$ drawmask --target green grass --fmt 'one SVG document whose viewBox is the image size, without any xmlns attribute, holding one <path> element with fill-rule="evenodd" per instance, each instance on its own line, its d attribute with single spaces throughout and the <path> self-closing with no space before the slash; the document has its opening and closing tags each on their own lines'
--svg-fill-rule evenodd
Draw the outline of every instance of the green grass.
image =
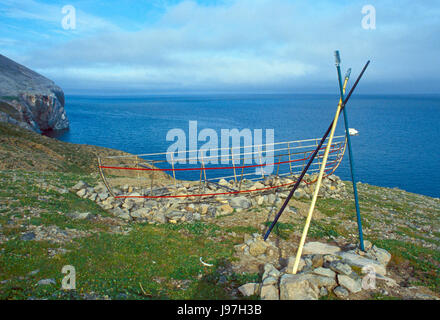
<svg viewBox="0 0 440 320">
<path fill-rule="evenodd" d="M 295 230 L 295 226 L 293 224 L 289 223 L 287 223 L 277 222 L 277 223 L 274 227 L 271 233 L 283 239 L 288 239 L 293 231 Z M 270 221 L 266 222 L 265 221 L 265 226 L 269 227 L 270 226 L 272 222 Z"/>
<path fill-rule="evenodd" d="M 59 287 L 63 276 L 61 269 L 63 265 L 74 265 L 77 275 L 77 294 L 84 292 L 94 292 L 101 296 L 108 296 L 112 298 L 145 299 L 221 299 L 231 298 L 225 288 L 233 282 L 240 286 L 256 276 L 229 276 L 223 285 L 217 285 L 219 276 L 216 269 L 224 267 L 233 254 L 233 243 L 227 242 L 220 243 L 212 240 L 206 240 L 205 236 L 212 230 L 209 226 L 191 228 L 184 225 L 180 228 L 191 231 L 194 236 L 182 235 L 178 230 L 165 226 L 137 225 L 129 235 L 120 235 L 101 233 L 89 237 L 76 240 L 66 246 L 70 251 L 64 255 L 48 258 L 46 252 L 54 244 L 32 241 L 26 242 L 14 240 L 0 246 L 3 252 L 0 258 L 0 265 L 4 266 L 0 275 L 1 280 L 14 278 L 14 281 L 0 285 L 0 299 L 22 299 L 31 296 L 38 298 L 59 298 L 63 294 Z M 57 282 L 56 286 L 35 287 L 35 283 L 41 278 L 54 278 Z M 19 280 L 19 276 L 25 277 L 27 273 L 36 269 L 42 270 L 36 277 Z M 214 264 L 214 268 L 203 266 L 199 260 L 200 256 L 206 262 Z M 184 279 L 188 285 L 179 287 L 175 284 Z M 140 283 L 147 295 L 142 292 Z"/>
<path fill-rule="evenodd" d="M 330 225 L 315 221 L 312 220 L 310 226 L 309 232 L 308 235 L 313 238 L 320 238 L 335 237 L 339 236 L 339 233 L 335 230 L 335 226 Z"/>
<path fill-rule="evenodd" d="M 387 239 L 377 239 L 374 241 L 377 246 L 387 250 L 395 257 L 399 257 L 409 261 L 414 268 L 415 274 L 419 280 L 419 284 L 426 286 L 435 291 L 440 291 L 440 252 L 402 241 Z"/>
</svg>

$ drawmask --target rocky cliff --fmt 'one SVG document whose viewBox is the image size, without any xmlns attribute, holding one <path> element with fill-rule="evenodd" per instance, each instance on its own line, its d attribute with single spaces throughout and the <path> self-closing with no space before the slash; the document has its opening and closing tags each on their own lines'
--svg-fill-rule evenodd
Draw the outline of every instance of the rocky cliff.
<svg viewBox="0 0 440 320">
<path fill-rule="evenodd" d="M 63 90 L 52 81 L 0 54 L 0 121 L 16 124 L 20 126 L 38 132 L 65 129 L 69 127 L 69 122 L 66 115 L 64 107 L 65 100 Z"/>
</svg>

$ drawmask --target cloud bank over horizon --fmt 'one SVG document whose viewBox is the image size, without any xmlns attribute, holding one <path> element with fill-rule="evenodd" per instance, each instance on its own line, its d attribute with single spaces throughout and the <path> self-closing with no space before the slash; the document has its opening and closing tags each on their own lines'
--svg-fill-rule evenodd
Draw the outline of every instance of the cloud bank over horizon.
<svg viewBox="0 0 440 320">
<path fill-rule="evenodd" d="M 397 1 L 339 1 L 335 3 L 329 0 L 305 1 L 269 0 L 181 1 L 115 1 L 95 2 L 80 0 L 66 2 L 34 0 L 2 0 L 0 7 L 0 53 L 39 72 L 55 81 L 68 93 L 139 93 L 251 92 L 322 93 L 337 92 L 333 53 L 336 48 L 341 51 L 343 68 L 352 67 L 356 76 L 368 58 L 372 60 L 367 76 L 359 88 L 360 93 L 439 93 L 440 67 L 440 43 L 438 39 L 440 28 L 440 2 L 428 0 L 421 3 L 407 0 Z M 361 11 L 364 5 L 373 5 L 376 10 L 376 30 L 364 30 L 361 23 L 364 16 Z M 76 9 L 76 28 L 68 31 L 62 28 L 63 8 L 67 3 Z"/>
</svg>

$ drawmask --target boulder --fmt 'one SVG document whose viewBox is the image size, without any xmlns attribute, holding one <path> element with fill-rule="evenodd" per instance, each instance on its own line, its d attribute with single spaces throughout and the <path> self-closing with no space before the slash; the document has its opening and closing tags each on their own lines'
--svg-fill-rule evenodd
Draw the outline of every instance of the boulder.
<svg viewBox="0 0 440 320">
<path fill-rule="evenodd" d="M 261 289 L 260 296 L 261 300 L 279 300 L 279 293 L 277 287 L 274 285 L 263 285 Z"/>
<path fill-rule="evenodd" d="M 55 285 L 56 283 L 57 282 L 53 279 L 41 279 L 43 280 L 39 280 L 37 283 L 37 285 Z"/>
<path fill-rule="evenodd" d="M 286 274 L 281 277 L 280 284 L 280 300 L 317 300 L 319 297 L 319 290 L 316 285 L 311 283 L 310 280 L 313 276 L 309 274 L 297 274 L 293 275 L 289 274 Z"/>
<path fill-rule="evenodd" d="M 288 260 L 286 269 L 286 273 L 292 273 L 295 261 L 295 256 L 292 256 L 288 258 Z M 305 262 L 304 258 L 301 258 L 299 262 L 297 272 L 301 272 L 304 268 L 306 266 L 306 262 Z"/>
<path fill-rule="evenodd" d="M 81 180 L 71 188 L 72 190 L 77 191 L 79 190 L 88 188 L 89 186 L 88 184 Z"/>
<path fill-rule="evenodd" d="M 267 244 L 262 240 L 257 240 L 252 242 L 251 242 L 249 246 L 249 253 L 254 256 L 258 256 L 265 253 L 265 252 L 267 248 Z"/>
<path fill-rule="evenodd" d="M 147 218 L 149 214 L 149 209 L 145 208 L 140 208 L 140 209 L 130 212 L 131 217 L 138 219 L 141 218 Z"/>
<path fill-rule="evenodd" d="M 314 275 L 310 278 L 309 282 L 319 288 L 324 287 L 328 289 L 331 289 L 338 285 L 337 284 L 335 277 L 331 277 Z"/>
<path fill-rule="evenodd" d="M 264 265 L 264 272 L 262 277 L 263 281 L 267 279 L 265 278 L 273 278 L 277 280 L 281 274 L 280 271 L 275 268 L 272 264 L 268 263 Z"/>
<path fill-rule="evenodd" d="M 341 250 L 339 247 L 319 242 L 309 242 L 304 245 L 303 250 L 303 254 L 323 254 L 321 255 L 330 254 L 335 254 L 340 252 Z"/>
<path fill-rule="evenodd" d="M 225 204 L 219 207 L 219 211 L 220 215 L 224 215 L 233 213 L 233 209 L 234 210 L 229 204 Z"/>
<path fill-rule="evenodd" d="M 384 249 L 374 246 L 372 249 L 372 250 L 377 261 L 381 264 L 386 267 L 391 259 L 391 254 L 387 251 Z"/>
<path fill-rule="evenodd" d="M 79 190 L 76 194 L 80 197 L 83 198 L 85 197 L 87 193 L 87 189 L 83 189 Z"/>
<path fill-rule="evenodd" d="M 230 200 L 229 199 L 229 204 L 232 208 L 239 209 L 247 209 L 251 207 L 251 201 L 247 198 L 243 196 L 237 196 L 239 197 L 235 197 Z"/>
<path fill-rule="evenodd" d="M 238 290 L 242 295 L 246 297 L 254 295 L 258 293 L 260 286 L 258 283 L 248 283 L 239 287 Z"/>
<path fill-rule="evenodd" d="M 346 289 L 340 286 L 339 286 L 335 288 L 334 287 L 333 291 L 336 296 L 340 298 L 344 298 L 348 297 L 349 293 Z"/>
<path fill-rule="evenodd" d="M 320 267 L 313 270 L 313 273 L 317 275 L 322 276 L 333 278 L 335 278 L 336 274 L 335 272 L 330 269 L 321 267 Z"/>
<path fill-rule="evenodd" d="M 89 219 L 91 219 L 96 216 L 92 213 L 88 212 L 85 212 L 81 213 L 76 212 L 65 214 L 68 216 L 74 219 L 84 220 Z"/>
<path fill-rule="evenodd" d="M 162 212 L 159 212 L 155 213 L 153 217 L 153 221 L 159 223 L 163 224 L 167 222 L 167 220 L 164 213 Z"/>
<path fill-rule="evenodd" d="M 335 261 L 331 263 L 330 262 L 329 268 L 330 266 L 330 269 L 337 273 L 346 275 L 350 275 L 352 272 L 352 268 L 347 264 L 340 261 Z"/>
<path fill-rule="evenodd" d="M 356 293 L 361 291 L 362 289 L 362 283 L 360 279 L 358 279 L 356 280 L 346 275 L 342 275 L 340 274 L 337 276 L 339 285 L 345 288 L 349 291 L 353 293 Z"/>
<path fill-rule="evenodd" d="M 385 266 L 384 266 L 375 260 L 370 259 L 363 257 L 351 252 L 342 252 L 338 254 L 341 256 L 343 262 L 348 264 L 351 266 L 355 266 L 361 268 L 370 266 L 374 268 L 375 272 L 381 275 L 386 275 L 386 270 Z"/>
<path fill-rule="evenodd" d="M 102 201 L 106 200 L 109 196 L 108 192 L 102 192 L 98 194 L 98 198 Z"/>
</svg>

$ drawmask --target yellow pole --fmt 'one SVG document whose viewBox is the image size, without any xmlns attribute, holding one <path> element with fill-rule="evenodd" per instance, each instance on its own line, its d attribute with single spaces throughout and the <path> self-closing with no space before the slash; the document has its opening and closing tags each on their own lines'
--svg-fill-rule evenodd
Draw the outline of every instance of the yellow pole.
<svg viewBox="0 0 440 320">
<path fill-rule="evenodd" d="M 235 184 L 237 184 L 236 167 L 235 169 L 234 158 L 233 151 L 232 147 L 230 148 L 231 154 L 231 158 L 233 167 L 234 177 Z"/>
<path fill-rule="evenodd" d="M 338 105 L 336 113 L 333 122 L 328 142 L 325 151 L 318 178 L 310 207 L 308 213 L 308 214 L 298 249 L 293 268 L 293 274 L 296 274 L 297 272 L 303 249 L 305 241 L 311 221 L 313 213 L 323 176 L 327 160 L 337 123 L 342 103 L 342 101 L 340 98 Z"/>
<path fill-rule="evenodd" d="M 171 158 L 172 170 L 173 174 L 174 184 L 176 191 L 176 195 L 177 193 L 177 189 L 176 178 L 175 174 L 174 165 L 173 153 L 170 154 Z"/>
</svg>

